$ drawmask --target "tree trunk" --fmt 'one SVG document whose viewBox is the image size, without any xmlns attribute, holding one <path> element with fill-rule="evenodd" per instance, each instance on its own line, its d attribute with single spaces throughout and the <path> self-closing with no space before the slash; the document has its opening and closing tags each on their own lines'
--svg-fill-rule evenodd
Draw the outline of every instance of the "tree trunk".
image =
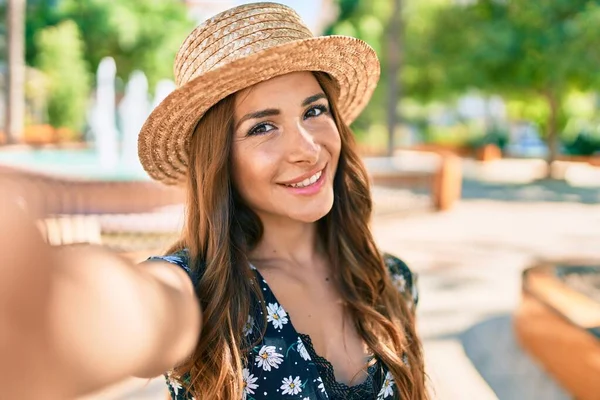
<svg viewBox="0 0 600 400">
<path fill-rule="evenodd" d="M 24 38 L 25 12 L 26 0 L 8 0 L 6 17 L 7 35 L 7 51 L 8 55 L 7 59 L 6 86 L 6 103 L 5 128 L 6 138 L 8 143 L 14 143 L 18 142 L 23 131 L 24 127 L 25 103 L 25 64 L 24 60 L 25 50 Z"/>
<path fill-rule="evenodd" d="M 402 26 L 401 9 L 402 7 L 401 0 L 393 0 L 393 10 L 389 21 L 387 42 L 388 48 L 388 75 L 387 79 L 388 93 L 387 116 L 388 134 L 388 155 L 392 157 L 394 148 L 394 135 L 397 127 L 401 119 L 398 110 L 399 99 L 401 98 L 401 89 L 399 80 L 399 76 L 401 67 L 401 44 Z"/>
<path fill-rule="evenodd" d="M 547 178 L 552 178 L 552 165 L 557 159 L 559 154 L 558 141 L 558 121 L 559 105 L 555 94 L 550 91 L 546 93 L 546 100 L 547 100 L 550 112 L 547 123 L 547 143 L 549 150 L 547 160 Z"/>
</svg>

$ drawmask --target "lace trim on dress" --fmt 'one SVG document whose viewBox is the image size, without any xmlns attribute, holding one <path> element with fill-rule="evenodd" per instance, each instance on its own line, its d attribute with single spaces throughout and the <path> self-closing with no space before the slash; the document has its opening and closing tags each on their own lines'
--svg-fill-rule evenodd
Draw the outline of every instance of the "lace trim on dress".
<svg viewBox="0 0 600 400">
<path fill-rule="evenodd" d="M 383 376 L 380 363 L 375 358 L 373 363 L 368 367 L 366 380 L 359 384 L 351 386 L 336 381 L 334 373 L 334 367 L 328 360 L 318 355 L 314 349 L 310 336 L 305 334 L 299 333 L 300 337 L 304 343 L 308 353 L 315 364 L 321 377 L 330 400 L 365 400 L 376 399 Z"/>
</svg>

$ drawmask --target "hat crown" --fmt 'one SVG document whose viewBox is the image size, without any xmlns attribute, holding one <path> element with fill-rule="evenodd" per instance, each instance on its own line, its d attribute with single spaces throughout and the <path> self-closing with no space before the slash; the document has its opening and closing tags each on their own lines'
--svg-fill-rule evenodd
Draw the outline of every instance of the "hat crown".
<svg viewBox="0 0 600 400">
<path fill-rule="evenodd" d="M 174 70 L 175 79 L 177 86 L 181 86 L 197 77 L 226 64 L 270 48 L 290 42 L 314 37 L 312 33 L 292 8 L 276 3 L 255 3 L 236 7 L 216 15 L 197 26 L 186 39 L 179 50 L 175 61 Z"/>
</svg>

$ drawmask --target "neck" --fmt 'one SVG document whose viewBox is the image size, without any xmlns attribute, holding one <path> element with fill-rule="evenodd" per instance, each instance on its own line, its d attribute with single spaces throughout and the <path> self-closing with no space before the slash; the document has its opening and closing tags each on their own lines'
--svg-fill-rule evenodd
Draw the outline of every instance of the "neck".
<svg viewBox="0 0 600 400">
<path fill-rule="evenodd" d="M 289 219 L 266 217 L 261 216 L 261 220 L 263 225 L 263 236 L 256 248 L 250 252 L 249 257 L 251 260 L 262 261 L 281 261 L 287 264 L 303 266 L 315 265 L 315 262 L 321 258 L 323 253 L 321 244 L 318 236 L 317 223 L 306 223 Z"/>
</svg>

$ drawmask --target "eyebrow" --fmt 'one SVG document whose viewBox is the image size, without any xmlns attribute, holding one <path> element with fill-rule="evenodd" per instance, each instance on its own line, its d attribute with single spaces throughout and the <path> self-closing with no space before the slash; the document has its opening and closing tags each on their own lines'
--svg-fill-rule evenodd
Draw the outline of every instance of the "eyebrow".
<svg viewBox="0 0 600 400">
<path fill-rule="evenodd" d="M 302 103 L 302 105 L 303 107 L 308 105 L 321 99 L 325 99 L 326 97 L 324 93 L 319 93 L 317 94 L 316 94 L 306 98 Z"/>
<path fill-rule="evenodd" d="M 250 119 L 258 119 L 270 116 L 279 115 L 281 110 L 272 108 L 270 109 L 266 109 L 246 114 L 238 121 L 234 129 L 237 130 L 242 123 Z M 301 106 L 304 107 L 321 99 L 326 99 L 326 95 L 323 93 L 319 93 L 314 95 L 310 96 L 303 100 Z"/>
</svg>

